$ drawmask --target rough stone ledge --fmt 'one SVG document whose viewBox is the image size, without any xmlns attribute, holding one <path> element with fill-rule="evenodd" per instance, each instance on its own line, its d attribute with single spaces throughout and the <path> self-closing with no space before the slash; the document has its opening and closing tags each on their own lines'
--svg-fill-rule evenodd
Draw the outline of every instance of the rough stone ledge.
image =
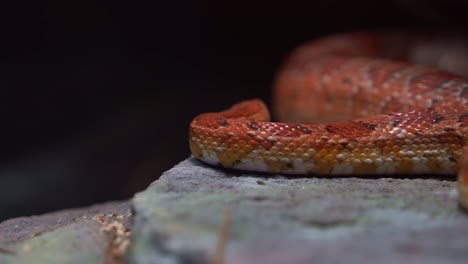
<svg viewBox="0 0 468 264">
<path fill-rule="evenodd" d="M 132 201 L 110 203 L 81 209 L 69 210 L 38 216 L 16 218 L 0 223 L 0 263 L 196 263 L 269 263 L 465 263 L 468 258 L 468 215 L 458 208 L 455 182 L 451 179 L 339 178 L 306 178 L 223 170 L 208 166 L 190 157 L 165 173 L 144 191 L 137 194 Z M 133 219 L 130 211 L 133 206 Z"/>
<path fill-rule="evenodd" d="M 145 191 L 137 194 L 134 199 L 134 238 L 129 257 L 131 263 L 213 263 L 213 257 L 224 257 L 224 263 L 445 263 L 465 263 L 468 258 L 468 215 L 459 210 L 457 203 L 456 186 L 454 180 L 426 179 L 407 179 L 381 178 L 377 179 L 349 178 L 287 178 L 279 175 L 233 172 L 208 166 L 190 157 L 165 173 Z M 218 245 L 220 238 L 225 242 L 225 248 Z"/>
<path fill-rule="evenodd" d="M 38 216 L 22 217 L 11 219 L 0 223 L 0 263 L 101 263 L 121 263 L 128 247 L 130 239 L 131 201 L 111 202 L 85 208 L 65 210 Z"/>
</svg>

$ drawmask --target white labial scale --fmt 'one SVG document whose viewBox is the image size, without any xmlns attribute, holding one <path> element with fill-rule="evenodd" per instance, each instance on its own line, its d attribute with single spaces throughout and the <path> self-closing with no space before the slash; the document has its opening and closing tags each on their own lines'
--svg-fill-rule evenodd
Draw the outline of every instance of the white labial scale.
<svg viewBox="0 0 468 264">
<path fill-rule="evenodd" d="M 334 165 L 331 171 L 331 174 L 336 175 L 349 175 L 353 173 L 353 169 L 354 169 L 352 165 L 348 163 L 339 163 L 335 165 Z"/>
<path fill-rule="evenodd" d="M 384 162 L 383 163 L 376 166 L 376 173 L 379 174 L 391 174 L 395 173 L 396 169 L 399 164 L 399 163 L 392 161 L 388 162 L 388 161 Z"/>
<path fill-rule="evenodd" d="M 199 144 L 199 148 L 201 149 L 203 157 L 201 159 L 205 162 L 214 165 L 216 165 L 220 163 L 220 161 L 216 153 L 211 151 L 206 151 L 206 150 L 202 144 Z"/>
<path fill-rule="evenodd" d="M 241 159 L 240 162 L 236 163 L 234 166 L 235 169 L 247 170 L 264 172 L 268 172 L 268 167 L 266 163 L 261 159 L 255 159 L 243 158 L 245 159 Z"/>
<path fill-rule="evenodd" d="M 315 166 L 316 165 L 310 162 L 305 162 L 302 160 L 298 158 L 292 160 L 292 168 L 285 170 L 286 173 L 299 174 L 308 174 Z"/>
<path fill-rule="evenodd" d="M 255 171 L 266 172 L 276 172 L 274 171 L 270 171 L 268 165 L 261 159 L 256 159 L 244 158 L 246 159 L 241 159 L 239 163 L 235 164 L 234 168 L 239 169 Z M 281 172 L 295 174 L 306 174 L 310 172 L 310 170 L 314 168 L 314 164 L 310 163 L 304 163 L 301 159 L 296 159 L 292 161 L 292 168 L 287 169 Z"/>
<path fill-rule="evenodd" d="M 412 161 L 414 168 L 414 172 L 417 173 L 431 173 L 431 171 L 429 167 L 427 165 L 427 158 L 421 157 L 414 157 L 413 156 Z"/>
<path fill-rule="evenodd" d="M 452 167 L 450 165 L 441 166 L 444 168 L 444 173 L 450 174 L 457 173 L 457 171 L 454 171 Z"/>
<path fill-rule="evenodd" d="M 264 172 L 268 172 L 268 167 L 261 155 L 265 150 L 266 149 L 260 148 L 252 150 L 250 153 L 248 153 L 246 157 L 241 159 L 240 162 L 236 163 L 234 166 L 234 168 L 238 169 L 256 171 Z"/>
<path fill-rule="evenodd" d="M 429 167 L 427 165 L 423 164 L 415 164 L 414 167 L 414 172 L 417 173 L 431 173 L 431 171 Z"/>
<path fill-rule="evenodd" d="M 452 164 L 448 158 L 440 158 L 439 161 L 439 167 L 443 169 L 441 170 L 445 173 L 452 174 L 450 173 L 455 173 L 452 168 Z"/>
</svg>

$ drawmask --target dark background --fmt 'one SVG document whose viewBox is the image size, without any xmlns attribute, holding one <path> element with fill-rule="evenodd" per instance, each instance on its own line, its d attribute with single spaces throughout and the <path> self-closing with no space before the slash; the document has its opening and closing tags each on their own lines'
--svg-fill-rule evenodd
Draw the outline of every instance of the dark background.
<svg viewBox="0 0 468 264">
<path fill-rule="evenodd" d="M 80 1 L 58 1 L 11 2 L 0 8 L 1 35 L 0 42 L 0 220 L 16 216 L 36 214 L 58 209 L 88 205 L 109 200 L 127 199 L 158 178 L 161 173 L 189 156 L 187 134 L 189 121 L 199 113 L 222 109 L 237 101 L 258 96 L 269 103 L 271 83 L 275 72 L 288 52 L 304 41 L 327 34 L 354 30 L 435 28 L 465 30 L 468 11 L 468 1 L 403 1 L 340 1 L 336 0 L 272 3 L 268 1 L 155 1 L 151 4 Z"/>
</svg>

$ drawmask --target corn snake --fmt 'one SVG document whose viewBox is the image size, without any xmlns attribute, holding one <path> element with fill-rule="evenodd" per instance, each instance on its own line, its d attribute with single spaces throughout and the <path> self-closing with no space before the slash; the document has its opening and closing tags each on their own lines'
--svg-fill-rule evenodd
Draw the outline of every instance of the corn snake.
<svg viewBox="0 0 468 264">
<path fill-rule="evenodd" d="M 419 175 L 423 174 L 458 175 L 459 200 L 462 207 L 468 208 L 468 81 L 460 76 L 468 76 L 458 62 L 463 59 L 457 58 L 451 63 L 445 63 L 442 70 L 420 65 L 427 55 L 427 43 L 434 41 L 424 35 L 382 34 L 359 32 L 331 36 L 307 43 L 293 51 L 280 70 L 275 81 L 273 100 L 276 117 L 286 123 L 270 122 L 270 115 L 264 103 L 257 99 L 241 102 L 224 111 L 199 115 L 190 123 L 189 140 L 192 155 L 207 163 L 236 169 L 276 173 L 320 175 Z M 415 59 L 415 64 L 403 60 Z"/>
</svg>

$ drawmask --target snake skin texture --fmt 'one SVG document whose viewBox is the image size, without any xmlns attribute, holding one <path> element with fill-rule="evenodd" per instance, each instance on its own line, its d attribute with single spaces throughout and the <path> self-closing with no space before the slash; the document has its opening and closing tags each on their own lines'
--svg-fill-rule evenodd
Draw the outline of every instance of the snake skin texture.
<svg viewBox="0 0 468 264">
<path fill-rule="evenodd" d="M 273 99 L 275 115 L 281 122 L 270 122 L 270 115 L 264 103 L 257 99 L 241 102 L 224 111 L 199 115 L 190 123 L 189 140 L 192 154 L 202 161 L 227 168 L 264 172 L 312 175 L 423 175 L 458 175 L 460 204 L 468 209 L 468 147 L 464 149 L 468 140 L 468 81 L 460 76 L 468 69 L 459 64 L 463 57 L 456 54 L 449 62 L 443 52 L 450 48 L 440 48 L 440 42 L 424 35 L 355 33 L 331 36 L 307 43 L 293 51 L 280 70 L 275 81 Z M 433 55 L 438 48 L 441 55 Z"/>
</svg>

